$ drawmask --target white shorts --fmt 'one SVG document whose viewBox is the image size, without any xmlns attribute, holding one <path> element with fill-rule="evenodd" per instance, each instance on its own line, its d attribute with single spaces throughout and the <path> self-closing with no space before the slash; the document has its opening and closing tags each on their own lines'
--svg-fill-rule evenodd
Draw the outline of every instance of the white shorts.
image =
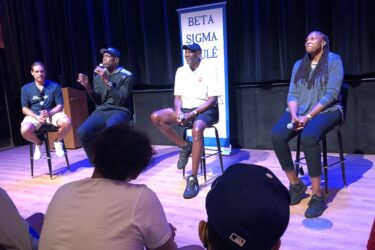
<svg viewBox="0 0 375 250">
<path fill-rule="evenodd" d="M 50 118 L 47 119 L 47 123 L 51 124 L 57 127 L 58 127 L 57 123 L 60 119 L 64 118 L 68 118 L 66 114 L 63 112 L 57 112 L 59 113 L 55 113 L 51 118 L 52 118 L 52 122 Z M 31 116 L 25 116 L 22 122 L 21 121 L 21 126 L 25 123 L 30 123 L 32 124 L 37 128 L 35 129 L 39 129 L 42 124 L 39 123 L 38 120 Z"/>
</svg>

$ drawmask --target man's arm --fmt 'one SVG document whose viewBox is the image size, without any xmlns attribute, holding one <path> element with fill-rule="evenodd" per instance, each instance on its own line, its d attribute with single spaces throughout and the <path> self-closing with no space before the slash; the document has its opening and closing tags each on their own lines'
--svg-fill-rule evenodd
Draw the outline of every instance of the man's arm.
<svg viewBox="0 0 375 250">
<path fill-rule="evenodd" d="M 100 103 L 100 96 L 97 95 L 93 89 L 89 81 L 88 76 L 85 75 L 79 72 L 77 82 L 79 82 L 85 89 L 89 97 L 93 102 L 96 105 Z M 92 80 L 95 81 L 95 80 L 96 79 Z"/>
</svg>

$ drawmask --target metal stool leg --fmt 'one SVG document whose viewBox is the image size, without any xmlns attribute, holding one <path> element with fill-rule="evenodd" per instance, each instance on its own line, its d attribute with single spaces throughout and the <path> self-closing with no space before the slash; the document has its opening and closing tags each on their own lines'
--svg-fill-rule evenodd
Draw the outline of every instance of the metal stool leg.
<svg viewBox="0 0 375 250">
<path fill-rule="evenodd" d="M 63 147 L 65 160 L 66 160 L 68 170 L 70 171 L 70 166 L 68 157 L 67 152 L 65 145 L 65 143 L 63 139 L 62 141 Z"/>
<path fill-rule="evenodd" d="M 339 129 L 337 132 L 337 136 L 339 147 L 340 163 L 342 172 L 342 176 L 345 189 L 347 187 L 346 180 L 345 164 L 344 162 L 345 160 L 343 150 L 342 137 L 341 132 Z"/>
<path fill-rule="evenodd" d="M 187 135 L 187 128 L 185 128 L 183 132 L 183 140 L 186 141 Z M 185 177 L 185 169 L 186 165 L 183 169 L 183 177 Z"/>
<path fill-rule="evenodd" d="M 213 127 L 215 131 L 215 135 L 216 139 L 217 148 L 219 156 L 221 171 L 222 169 L 222 174 L 224 173 L 223 162 L 222 157 L 222 153 L 221 148 L 220 141 L 217 128 L 215 127 Z"/>
<path fill-rule="evenodd" d="M 33 147 L 32 145 L 34 144 L 30 143 L 29 142 L 30 157 L 31 174 L 32 178 L 33 176 L 33 174 L 34 170 L 33 172 L 34 168 L 33 170 L 34 165 L 33 156 Z"/>
<path fill-rule="evenodd" d="M 50 152 L 49 143 L 48 133 L 47 131 L 44 135 L 44 140 L 45 138 L 44 144 L 45 142 L 46 153 L 48 165 L 50 178 L 52 179 L 52 165 Z"/>
<path fill-rule="evenodd" d="M 298 134 L 297 139 L 297 148 L 296 153 L 295 168 L 296 176 L 298 177 L 300 175 L 304 175 L 304 171 L 302 166 L 300 164 L 301 156 L 300 158 L 301 150 L 301 136 L 302 135 Z"/>
<path fill-rule="evenodd" d="M 324 136 L 322 141 L 323 149 L 323 166 L 325 182 L 325 191 L 327 195 L 328 193 L 328 166 L 327 147 L 326 136 Z"/>
<path fill-rule="evenodd" d="M 205 149 L 204 138 L 204 134 L 202 140 L 203 140 L 203 144 L 201 160 L 201 171 L 203 170 L 204 175 L 204 179 L 206 183 L 206 158 Z"/>
</svg>

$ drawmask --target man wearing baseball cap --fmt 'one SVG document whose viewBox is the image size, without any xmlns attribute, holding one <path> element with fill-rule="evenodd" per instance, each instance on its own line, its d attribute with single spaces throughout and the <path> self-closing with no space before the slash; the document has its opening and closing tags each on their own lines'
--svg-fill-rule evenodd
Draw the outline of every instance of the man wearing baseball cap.
<svg viewBox="0 0 375 250">
<path fill-rule="evenodd" d="M 187 179 L 187 183 L 183 196 L 186 200 L 195 197 L 199 192 L 199 185 L 197 177 L 198 170 L 203 148 L 203 131 L 218 121 L 217 100 L 221 94 L 212 70 L 207 63 L 203 63 L 201 59 L 202 50 L 199 44 L 195 43 L 181 46 L 183 47 L 186 64 L 178 69 L 176 73 L 175 80 L 174 93 L 175 97 L 174 102 L 174 108 L 168 108 L 156 111 L 150 116 L 153 123 L 163 134 L 180 148 L 180 155 L 177 164 L 177 169 L 184 169 L 188 162 L 190 154 L 192 155 L 192 169 L 191 174 Z M 183 140 L 174 130 L 171 125 L 184 125 L 192 124 L 192 134 L 193 142 Z"/>
<path fill-rule="evenodd" d="M 199 222 L 199 236 L 205 247 L 211 250 L 274 250 L 279 249 L 281 243 L 280 239 L 288 226 L 290 213 L 289 209 L 290 197 L 289 192 L 276 176 L 269 169 L 256 165 L 239 163 L 231 166 L 219 177 L 213 183 L 211 189 L 207 195 L 206 200 L 206 209 L 208 217 L 207 222 L 203 221 Z"/>
<path fill-rule="evenodd" d="M 121 56 L 121 54 L 116 48 L 111 47 L 101 49 L 100 52 L 102 55 L 102 63 L 94 69 L 93 86 L 90 85 L 89 78 L 85 74 L 79 73 L 77 81 L 85 88 L 90 98 L 96 106 L 95 110 L 83 124 L 78 128 L 77 133 L 84 149 L 90 161 L 92 162 L 91 141 L 96 133 L 103 128 L 110 127 L 123 122 L 128 122 L 132 119 L 133 113 L 133 104 L 132 93 L 134 81 L 132 73 L 119 65 Z"/>
</svg>

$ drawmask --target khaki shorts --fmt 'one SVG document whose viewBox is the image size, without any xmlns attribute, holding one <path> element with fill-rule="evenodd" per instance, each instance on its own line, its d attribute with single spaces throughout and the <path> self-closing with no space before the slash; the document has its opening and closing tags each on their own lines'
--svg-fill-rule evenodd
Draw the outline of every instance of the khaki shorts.
<svg viewBox="0 0 375 250">
<path fill-rule="evenodd" d="M 56 113 L 50 118 L 47 119 L 47 123 L 54 125 L 54 126 L 58 127 L 57 123 L 60 119 L 64 118 L 68 118 L 66 114 L 63 112 L 60 112 Z M 39 123 L 38 120 L 31 116 L 25 116 L 22 122 L 21 121 L 21 126 L 25 123 L 30 123 L 32 124 L 37 128 L 35 129 L 39 129 L 42 124 Z M 52 121 L 51 120 L 52 117 Z"/>
</svg>

